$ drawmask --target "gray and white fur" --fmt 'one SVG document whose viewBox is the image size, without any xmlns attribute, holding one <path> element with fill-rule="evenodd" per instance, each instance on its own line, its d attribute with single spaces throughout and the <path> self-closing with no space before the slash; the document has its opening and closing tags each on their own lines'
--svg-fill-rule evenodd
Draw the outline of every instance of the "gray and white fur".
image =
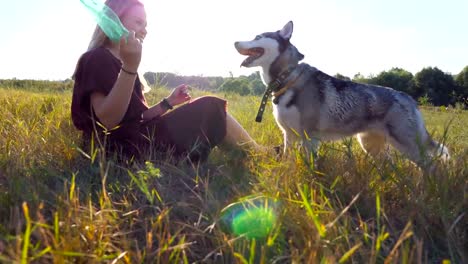
<svg viewBox="0 0 468 264">
<path fill-rule="evenodd" d="M 296 143 L 306 144 L 308 149 L 316 151 L 320 141 L 337 140 L 349 136 L 356 135 L 358 141 L 365 152 L 376 155 L 386 148 L 387 142 L 404 154 L 411 160 L 421 166 L 427 158 L 436 155 L 445 160 L 449 158 L 448 148 L 431 139 L 425 127 L 423 119 L 415 101 L 407 94 L 383 86 L 363 84 L 337 79 L 305 63 L 299 63 L 304 57 L 290 41 L 293 30 L 293 24 L 291 20 L 282 29 L 275 32 L 267 32 L 256 36 L 254 40 L 235 42 L 235 48 L 243 55 L 248 55 L 247 59 L 242 62 L 241 66 L 262 68 L 261 76 L 266 86 L 273 82 L 282 73 L 289 69 L 301 72 L 290 88 L 276 100 L 277 104 L 273 104 L 273 110 L 276 121 L 284 135 L 284 152 Z"/>
</svg>

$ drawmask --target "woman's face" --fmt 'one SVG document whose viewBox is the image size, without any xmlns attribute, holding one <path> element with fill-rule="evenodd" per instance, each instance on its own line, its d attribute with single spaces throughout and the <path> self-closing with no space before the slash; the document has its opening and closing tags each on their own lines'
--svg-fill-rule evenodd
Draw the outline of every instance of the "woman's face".
<svg viewBox="0 0 468 264">
<path fill-rule="evenodd" d="M 132 7 L 127 11 L 127 12 L 122 18 L 122 22 L 125 27 L 130 31 L 134 31 L 135 33 L 135 37 L 139 39 L 142 43 L 147 33 L 146 28 L 147 24 L 146 17 L 146 13 L 144 7 L 141 5 L 136 5 Z"/>
</svg>

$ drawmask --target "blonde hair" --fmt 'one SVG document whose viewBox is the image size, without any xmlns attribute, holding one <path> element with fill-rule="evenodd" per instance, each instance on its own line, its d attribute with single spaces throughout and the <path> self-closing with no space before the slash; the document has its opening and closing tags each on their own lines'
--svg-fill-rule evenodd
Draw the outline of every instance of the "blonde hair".
<svg viewBox="0 0 468 264">
<path fill-rule="evenodd" d="M 138 0 L 108 0 L 104 3 L 121 19 L 127 12 L 131 8 L 136 5 L 143 5 L 143 3 Z M 106 46 L 110 44 L 110 40 L 105 34 L 102 30 L 98 24 L 96 27 L 91 38 L 90 42 L 88 46 L 88 51 L 89 51 L 98 47 Z M 146 93 L 150 91 L 151 89 L 145 79 L 143 75 L 139 74 L 139 79 L 141 83 L 143 92 Z"/>
</svg>

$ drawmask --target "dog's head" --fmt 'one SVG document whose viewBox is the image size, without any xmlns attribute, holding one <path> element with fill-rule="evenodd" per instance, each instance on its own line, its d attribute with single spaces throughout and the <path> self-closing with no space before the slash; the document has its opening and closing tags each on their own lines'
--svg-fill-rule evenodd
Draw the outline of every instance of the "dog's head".
<svg viewBox="0 0 468 264">
<path fill-rule="evenodd" d="M 282 29 L 275 32 L 268 32 L 257 35 L 252 41 L 241 41 L 235 42 L 235 47 L 240 54 L 248 56 L 242 63 L 241 66 L 248 67 L 259 67 L 270 68 L 274 66 L 277 68 L 285 68 L 296 65 L 304 58 L 304 55 L 299 52 L 295 46 L 290 43 L 290 39 L 293 31 L 293 22 L 289 21 Z"/>
</svg>

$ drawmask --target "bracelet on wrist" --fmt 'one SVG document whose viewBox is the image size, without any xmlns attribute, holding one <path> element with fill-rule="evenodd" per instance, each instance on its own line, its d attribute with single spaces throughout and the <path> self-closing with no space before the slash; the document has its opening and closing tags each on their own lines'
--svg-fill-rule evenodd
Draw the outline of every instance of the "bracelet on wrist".
<svg viewBox="0 0 468 264">
<path fill-rule="evenodd" d="M 173 109 L 173 106 L 168 102 L 167 98 L 165 98 L 161 101 L 161 105 L 167 110 L 169 110 Z"/>
<path fill-rule="evenodd" d="M 137 75 L 137 72 L 133 72 L 125 69 L 126 68 L 121 67 L 121 70 L 125 73 L 126 73 L 130 75 Z"/>
</svg>

